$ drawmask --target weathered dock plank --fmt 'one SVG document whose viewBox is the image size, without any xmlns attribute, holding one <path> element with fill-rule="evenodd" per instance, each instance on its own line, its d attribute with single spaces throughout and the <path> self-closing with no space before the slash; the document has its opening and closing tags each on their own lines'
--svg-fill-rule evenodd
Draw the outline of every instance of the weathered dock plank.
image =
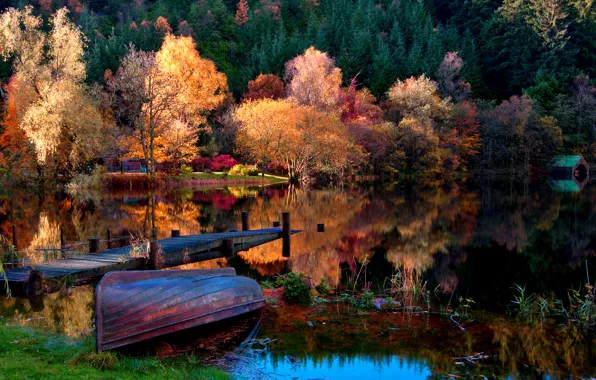
<svg viewBox="0 0 596 380">
<path fill-rule="evenodd" d="M 151 266 L 156 267 L 155 263 L 150 263 L 148 257 L 131 257 L 132 246 L 108 249 L 97 253 L 59 259 L 32 266 L 5 270 L 5 275 L 11 289 L 14 293 L 24 293 L 28 295 L 54 291 L 65 285 L 77 284 L 97 280 L 110 271 L 137 269 L 144 269 Z M 163 268 L 212 259 L 225 256 L 226 252 L 237 252 L 244 251 L 256 246 L 282 238 L 282 228 L 274 227 L 257 230 L 241 231 L 174 237 L 158 240 L 160 252 L 159 268 Z M 233 241 L 234 249 L 225 246 L 225 241 Z M 292 235 L 301 231 L 291 230 Z M 4 280 L 4 276 L 0 276 L 0 281 Z"/>
</svg>

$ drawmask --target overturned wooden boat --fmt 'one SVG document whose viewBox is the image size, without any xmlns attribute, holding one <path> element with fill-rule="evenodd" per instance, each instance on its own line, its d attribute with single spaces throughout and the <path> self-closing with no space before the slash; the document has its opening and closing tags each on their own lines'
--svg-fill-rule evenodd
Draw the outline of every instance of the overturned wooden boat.
<svg viewBox="0 0 596 380">
<path fill-rule="evenodd" d="M 257 282 L 247 277 L 237 276 L 233 268 L 215 269 L 142 271 L 121 271 L 111 272 L 104 276 L 96 288 L 96 346 L 98 352 L 123 346 L 174 332 L 199 326 L 251 312 L 265 306 L 263 291 Z"/>
</svg>

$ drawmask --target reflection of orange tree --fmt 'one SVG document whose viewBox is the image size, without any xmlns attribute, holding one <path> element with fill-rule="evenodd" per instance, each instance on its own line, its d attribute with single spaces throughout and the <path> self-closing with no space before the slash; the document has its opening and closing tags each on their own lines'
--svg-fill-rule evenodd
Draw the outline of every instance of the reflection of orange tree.
<svg viewBox="0 0 596 380">
<path fill-rule="evenodd" d="M 151 228 L 158 228 L 158 238 L 169 237 L 171 229 L 179 229 L 182 235 L 186 235 L 195 234 L 203 231 L 199 220 L 203 213 L 201 206 L 186 199 L 178 197 L 171 201 L 167 201 L 161 198 L 152 197 L 145 201 L 143 205 L 135 204 L 124 204 L 120 207 L 120 211 L 126 213 L 128 218 L 120 220 L 120 227 L 125 230 L 138 232 L 150 237 Z"/>
<path fill-rule="evenodd" d="M 521 363 L 549 372 L 558 377 L 562 375 L 580 376 L 594 371 L 593 365 L 596 358 L 590 347 L 589 338 L 586 338 L 581 330 L 575 326 L 569 325 L 554 327 L 552 323 L 548 321 L 543 324 L 530 325 L 526 324 L 515 325 L 502 320 L 497 320 L 490 324 L 494 334 L 493 342 L 499 344 L 499 358 L 502 363 L 511 373 L 515 373 L 520 369 Z"/>
<path fill-rule="evenodd" d="M 67 293 L 59 292 L 44 296 L 43 299 L 38 300 L 16 299 L 16 301 L 22 305 L 5 305 L 16 311 L 11 320 L 28 327 L 31 327 L 58 332 L 70 337 L 74 337 L 89 334 L 92 327 L 93 317 L 94 291 L 92 287 L 88 286 L 70 288 Z M 43 303 L 43 310 L 39 305 L 33 304 L 36 302 Z"/>
<path fill-rule="evenodd" d="M 305 230 L 303 232 L 292 237 L 291 257 L 289 263 L 289 269 L 294 272 L 303 272 L 318 281 L 322 276 L 328 279 L 333 286 L 337 283 L 339 258 L 336 248 L 349 229 L 350 223 L 353 218 L 367 203 L 366 196 L 363 192 L 330 190 L 306 192 L 302 190 L 293 189 L 288 196 L 282 198 L 278 197 L 251 199 L 247 202 L 251 228 L 270 227 L 273 222 L 281 220 L 281 213 L 285 211 L 291 211 L 292 228 Z M 272 275 L 282 268 L 286 259 L 281 257 L 282 245 L 280 240 L 251 249 L 249 252 L 240 253 L 241 257 L 263 275 Z M 326 227 L 325 233 L 316 233 L 316 223 L 325 223 Z"/>
<path fill-rule="evenodd" d="M 472 194 L 462 193 L 455 189 L 450 192 L 437 189 L 419 194 L 415 197 L 400 197 L 395 201 L 394 211 L 398 217 L 396 223 L 396 234 L 392 234 L 387 237 L 388 243 L 387 259 L 397 268 L 401 268 L 406 279 L 413 281 L 424 271 L 431 268 L 434 264 L 434 254 L 448 254 L 448 248 L 452 245 L 462 245 L 471 239 L 473 231 L 476 225 L 476 218 L 478 207 L 478 202 Z M 458 279 L 452 279 L 449 273 L 444 273 L 445 277 L 438 279 L 445 290 L 452 290 Z"/>
</svg>

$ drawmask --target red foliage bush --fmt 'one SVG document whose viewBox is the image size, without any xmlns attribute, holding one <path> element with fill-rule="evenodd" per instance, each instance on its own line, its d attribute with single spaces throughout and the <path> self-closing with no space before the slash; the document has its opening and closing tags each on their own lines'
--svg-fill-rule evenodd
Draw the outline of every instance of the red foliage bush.
<svg viewBox="0 0 596 380">
<path fill-rule="evenodd" d="M 211 169 L 211 162 L 210 158 L 204 157 L 199 157 L 194 159 L 189 163 L 191 167 L 192 166 L 194 171 L 199 171 L 203 172 L 203 171 Z"/>
<path fill-rule="evenodd" d="M 211 168 L 216 171 L 221 171 L 230 169 L 238 163 L 236 160 L 229 155 L 221 155 L 214 157 L 211 163 Z"/>
</svg>

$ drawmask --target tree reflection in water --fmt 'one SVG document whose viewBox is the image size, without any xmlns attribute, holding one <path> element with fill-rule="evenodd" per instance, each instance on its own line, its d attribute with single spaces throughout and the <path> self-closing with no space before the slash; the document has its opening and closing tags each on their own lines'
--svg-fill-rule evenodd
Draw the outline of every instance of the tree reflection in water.
<svg viewBox="0 0 596 380">
<path fill-rule="evenodd" d="M 109 228 L 114 236 L 131 234 L 148 236 L 155 227 L 159 238 L 167 237 L 172 229 L 179 229 L 184 234 L 217 232 L 240 228 L 240 212 L 249 211 L 251 229 L 267 227 L 280 220 L 282 211 L 292 211 L 292 227 L 305 231 L 292 237 L 292 253 L 290 258 L 281 257 L 281 240 L 258 247 L 233 257 L 193 264 L 186 267 L 235 266 L 240 273 L 256 277 L 266 277 L 285 271 L 304 272 L 316 281 L 324 277 L 334 287 L 342 283 L 365 257 L 371 261 L 364 273 L 373 286 L 381 285 L 384 278 L 400 270 L 427 283 L 427 289 L 474 298 L 477 307 L 502 311 L 512 298 L 510 287 L 515 283 L 527 284 L 528 291 L 564 297 L 568 288 L 579 288 L 584 281 L 586 259 L 592 273 L 596 273 L 593 263 L 596 243 L 596 187 L 588 185 L 581 193 L 569 194 L 556 193 L 544 186 L 515 190 L 511 186 L 482 185 L 474 189 L 459 187 L 416 190 L 351 188 L 345 189 L 303 190 L 286 186 L 162 192 L 97 194 L 82 200 L 59 194 L 38 194 L 16 189 L 0 198 L 0 232 L 10 237 L 13 223 L 19 228 L 21 248 L 59 245 L 59 228 L 64 227 L 68 241 L 82 241 L 98 236 L 104 237 Z M 558 329 L 556 334 L 568 334 L 553 341 L 540 327 L 522 327 L 494 320 L 487 335 L 499 348 L 499 360 L 512 372 L 524 372 L 520 363 L 570 374 L 572 366 L 587 367 L 593 351 L 575 339 L 573 329 Z M 38 323 L 71 335 L 90 327 L 92 294 L 88 288 L 76 288 L 71 295 L 59 294 L 44 299 L 42 310 L 25 300 L 4 300 L 3 313 L 22 323 L 35 315 L 44 317 Z M 325 223 L 325 233 L 315 232 L 317 223 Z M 35 262 L 43 259 L 38 252 L 29 251 Z M 451 351 L 447 356 L 463 354 Z M 74 310 L 90 310 L 85 314 Z"/>
</svg>

